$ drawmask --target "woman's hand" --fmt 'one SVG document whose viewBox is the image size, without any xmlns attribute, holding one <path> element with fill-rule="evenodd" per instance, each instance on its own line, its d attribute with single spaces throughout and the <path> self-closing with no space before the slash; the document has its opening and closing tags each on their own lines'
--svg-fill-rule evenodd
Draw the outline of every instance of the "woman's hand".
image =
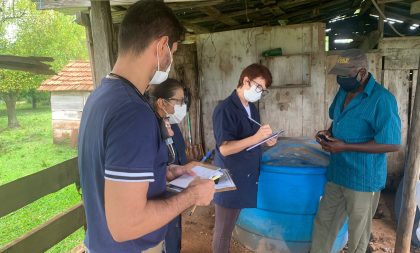
<svg viewBox="0 0 420 253">
<path fill-rule="evenodd" d="M 258 142 L 264 139 L 269 137 L 272 133 L 272 130 L 270 126 L 268 125 L 262 125 L 259 130 L 254 134 L 255 140 L 255 142 Z"/>
<path fill-rule="evenodd" d="M 269 140 L 266 142 L 266 146 L 271 147 L 275 145 L 276 145 L 277 141 L 277 137 L 273 137 L 275 138 Z"/>
</svg>

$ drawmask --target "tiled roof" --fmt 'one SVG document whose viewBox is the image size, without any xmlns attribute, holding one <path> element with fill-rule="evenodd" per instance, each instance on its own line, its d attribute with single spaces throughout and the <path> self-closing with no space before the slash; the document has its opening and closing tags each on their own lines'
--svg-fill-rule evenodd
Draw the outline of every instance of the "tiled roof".
<svg viewBox="0 0 420 253">
<path fill-rule="evenodd" d="M 44 81 L 38 89 L 38 90 L 43 91 L 92 91 L 94 88 L 90 64 L 88 61 L 73 61 L 68 64 L 56 75 L 47 80 Z"/>
</svg>

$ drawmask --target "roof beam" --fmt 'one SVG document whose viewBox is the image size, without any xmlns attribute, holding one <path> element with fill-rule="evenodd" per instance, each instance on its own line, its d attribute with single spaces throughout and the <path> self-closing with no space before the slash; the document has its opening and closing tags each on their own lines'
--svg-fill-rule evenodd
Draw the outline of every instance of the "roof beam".
<svg viewBox="0 0 420 253">
<path fill-rule="evenodd" d="M 221 20 L 219 21 L 230 26 L 240 25 L 239 24 L 239 22 L 235 20 L 231 17 L 227 15 L 222 14 L 219 10 L 212 6 L 207 6 L 209 7 L 205 7 L 199 8 L 200 11 L 211 17 L 215 20 Z"/>
<path fill-rule="evenodd" d="M 177 11 L 185 9 L 197 8 L 202 7 L 206 7 L 216 5 L 221 3 L 225 1 L 223 0 L 214 0 L 212 1 L 201 2 L 193 3 L 190 2 L 186 3 L 169 3 L 168 5 L 173 11 Z M 113 11 L 112 14 L 113 23 L 121 23 L 124 16 L 126 12 L 126 10 L 121 10 L 123 11 Z M 198 22 L 190 22 L 191 24 L 194 23 L 200 23 Z M 211 18 L 209 21 L 215 20 Z"/>
<path fill-rule="evenodd" d="M 171 9 L 175 11 L 179 10 L 195 8 L 210 6 L 212 6 L 223 3 L 226 1 L 224 0 L 212 0 L 210 1 L 192 2 L 180 2 L 168 3 L 168 6 L 172 8 Z"/>
<path fill-rule="evenodd" d="M 74 0 L 70 1 L 66 0 L 34 0 L 32 1 L 36 2 L 39 9 L 55 9 L 78 8 L 86 8 L 91 7 L 91 1 L 89 0 Z M 177 4 L 181 3 L 185 5 L 189 3 L 201 2 L 205 3 L 206 2 L 219 2 L 217 1 L 194 0 L 164 0 L 165 3 L 172 4 L 170 3 Z M 131 5 L 137 2 L 139 0 L 111 0 L 110 3 L 111 6 Z"/>
<path fill-rule="evenodd" d="M 196 34 L 210 33 L 210 30 L 201 26 L 200 26 L 196 24 L 191 23 L 187 21 L 181 21 L 186 28 L 186 29 L 195 33 Z"/>
<path fill-rule="evenodd" d="M 232 18 L 235 17 L 242 16 L 248 14 L 253 14 L 264 10 L 269 7 L 266 7 L 262 9 L 252 9 L 244 10 L 228 13 L 224 13 L 224 16 L 227 16 Z M 213 21 L 216 19 L 210 16 L 209 17 L 199 18 L 198 18 L 187 20 L 191 23 L 200 23 Z"/>
<path fill-rule="evenodd" d="M 376 4 L 384 4 L 391 3 L 400 2 L 403 0 L 380 0 L 376 2 L 378 3 Z"/>
<path fill-rule="evenodd" d="M 284 14 L 284 15 L 279 16 L 280 19 L 288 19 L 292 17 L 298 16 L 309 13 L 313 13 L 314 9 L 315 8 L 312 7 L 308 8 L 293 12 Z M 316 8 L 320 10 L 336 6 L 339 4 L 345 4 L 345 3 L 349 4 L 349 1 L 347 0 L 334 0 L 336 1 L 331 1 L 322 5 Z"/>
<path fill-rule="evenodd" d="M 414 1 L 416 2 L 412 2 L 411 5 L 410 11 L 410 15 L 412 15 L 420 13 L 420 1 Z"/>
<path fill-rule="evenodd" d="M 411 23 L 415 23 L 420 24 L 420 20 L 411 17 L 407 17 L 399 14 L 397 14 L 393 12 L 385 10 L 385 14 L 387 18 L 393 18 L 398 19 Z"/>
</svg>

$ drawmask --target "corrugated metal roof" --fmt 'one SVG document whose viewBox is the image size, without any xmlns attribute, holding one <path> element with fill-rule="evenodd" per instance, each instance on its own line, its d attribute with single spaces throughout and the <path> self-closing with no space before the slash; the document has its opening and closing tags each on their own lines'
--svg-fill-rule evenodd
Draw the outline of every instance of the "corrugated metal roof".
<svg viewBox="0 0 420 253">
<path fill-rule="evenodd" d="M 43 91 L 92 91 L 94 88 L 92 77 L 90 62 L 86 61 L 73 61 L 68 64 L 56 75 L 47 80 L 44 81 L 38 89 L 38 90 Z"/>
</svg>

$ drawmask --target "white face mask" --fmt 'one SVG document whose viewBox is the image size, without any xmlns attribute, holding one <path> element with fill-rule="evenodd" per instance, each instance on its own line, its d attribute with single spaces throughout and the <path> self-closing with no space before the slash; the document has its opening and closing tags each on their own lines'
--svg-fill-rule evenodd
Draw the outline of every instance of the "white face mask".
<svg viewBox="0 0 420 253">
<path fill-rule="evenodd" d="M 158 63 L 157 70 L 154 75 L 149 84 L 154 85 L 160 84 L 166 80 L 168 78 L 172 62 L 173 62 L 172 54 L 168 44 L 167 45 L 170 56 L 170 64 L 166 70 L 167 71 L 161 71 L 160 68 L 159 54 L 158 45 L 157 48 L 157 59 Z"/>
<path fill-rule="evenodd" d="M 250 89 L 244 91 L 244 97 L 247 101 L 252 103 L 257 101 L 261 98 L 262 92 L 258 92 L 257 90 L 257 86 L 256 85 L 252 85 Z"/>
<path fill-rule="evenodd" d="M 174 108 L 174 114 L 170 114 L 169 116 L 169 120 L 170 124 L 178 124 L 183 120 L 187 113 L 187 105 L 185 104 L 181 105 L 183 106 L 177 105 L 175 105 Z"/>
</svg>

